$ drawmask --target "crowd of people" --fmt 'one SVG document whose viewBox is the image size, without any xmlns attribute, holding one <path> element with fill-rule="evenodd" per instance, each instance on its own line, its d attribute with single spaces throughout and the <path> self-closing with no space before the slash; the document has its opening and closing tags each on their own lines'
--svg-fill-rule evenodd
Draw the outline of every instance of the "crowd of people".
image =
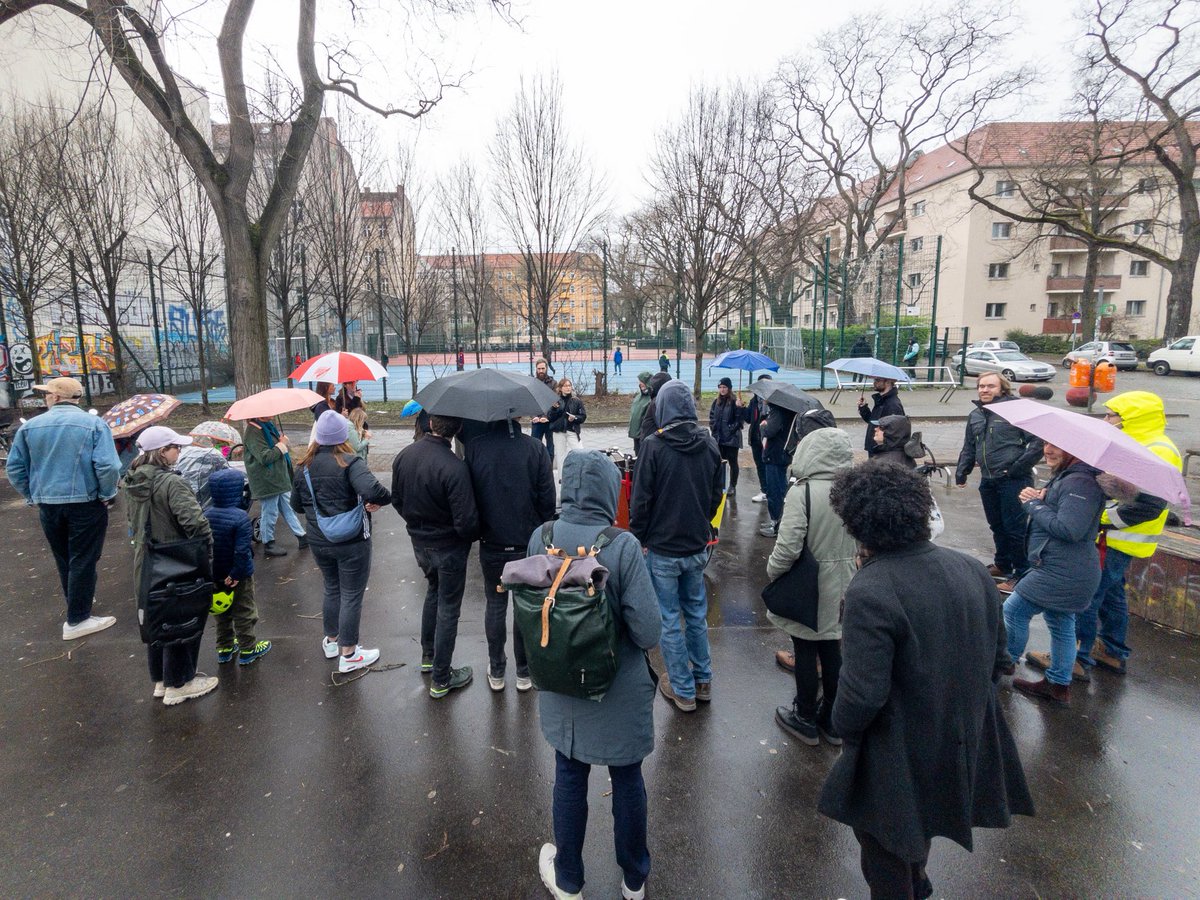
<svg viewBox="0 0 1200 900">
<path fill-rule="evenodd" d="M 403 519 L 426 588 L 420 623 L 421 669 L 435 701 L 472 683 L 473 670 L 453 660 L 471 546 L 477 542 L 483 579 L 488 688 L 505 691 L 508 676 L 509 566 L 559 547 L 587 548 L 607 573 L 606 599 L 618 626 L 616 678 L 599 700 L 539 691 L 540 728 L 555 752 L 554 837 L 539 856 L 540 877 L 556 898 L 580 896 L 589 767 L 607 765 L 612 782 L 615 845 L 624 898 L 642 898 L 650 868 L 643 761 L 654 748 L 652 705 L 657 693 L 684 715 L 713 701 L 715 676 L 708 635 L 706 577 L 714 517 L 723 501 L 735 502 L 745 427 L 767 516 L 760 533 L 773 539 L 763 578 L 782 580 L 802 565 L 812 565 L 811 618 L 767 614 L 792 645 L 775 659 L 795 676 L 794 694 L 774 712 L 779 726 L 803 744 L 843 746 L 818 800 L 821 812 L 853 828 L 871 895 L 925 897 L 933 891 L 925 871 L 932 836 L 945 836 L 971 849 L 973 827 L 1005 827 L 1013 814 L 1033 815 L 1033 804 L 995 692 L 1004 677 L 1029 697 L 1069 704 L 1071 680 L 1087 680 L 1095 667 L 1123 675 L 1129 655 L 1124 579 L 1131 559 L 1151 555 L 1166 521 L 1168 505 L 1011 425 L 994 410 L 1014 396 L 1003 375 L 980 375 L 954 479 L 961 488 L 978 467 L 980 501 L 995 543 L 991 565 L 932 543 L 936 504 L 917 462 L 923 452 L 891 379 L 876 378 L 872 398 L 859 400 L 867 460 L 856 464 L 853 440 L 824 409 L 798 413 L 754 397 L 745 405 L 723 378 L 703 427 L 690 389 L 666 371 L 640 373 L 627 429 L 636 452 L 627 530 L 610 537 L 618 512 L 620 472 L 606 456 L 579 444 L 587 410 L 568 379 L 553 380 L 543 359 L 534 376 L 554 387 L 558 401 L 525 432 L 519 419 L 477 424 L 434 413 L 423 417 L 415 441 L 395 456 L 386 488 L 366 466 L 367 411 L 354 384 L 323 386 L 307 446 L 297 452 L 274 419 L 251 419 L 244 428 L 245 473 L 224 466 L 206 475 L 206 503 L 175 468 L 192 439 L 163 426 L 146 428 L 125 475 L 107 425 L 79 408 L 82 385 L 61 377 L 40 386 L 48 409 L 18 430 L 8 462 L 9 479 L 38 513 L 60 575 L 67 611 L 62 638 L 71 640 L 109 628 L 116 619 L 91 615 L 109 509 L 121 488 L 134 552 L 134 584 L 141 584 L 147 549 L 183 539 L 210 541 L 213 588 L 228 599 L 216 625 L 218 663 L 253 664 L 272 649 L 257 633 L 253 549 L 245 493 L 260 503 L 260 535 L 267 558 L 287 553 L 274 538 L 280 515 L 323 577 L 321 652 L 342 674 L 373 666 L 381 651 L 363 645 L 359 627 L 372 557 L 372 516 L 390 504 Z M 212 692 L 219 680 L 197 672 L 202 630 L 185 640 L 147 646 L 153 693 L 169 707 Z M 1181 466 L 1158 396 L 1131 390 L 1107 401 L 1106 418 L 1165 461 Z M 529 660 L 541 651 L 512 628 L 516 691 L 534 689 Z M 1052 637 L 1048 653 L 1026 650 L 1030 619 L 1041 614 Z M 1021 657 L 1044 678 L 1014 677 Z M 1034 466 L 1044 458 L 1050 479 L 1036 488 Z M 664 665 L 656 674 L 646 653 L 657 645 Z"/>
</svg>

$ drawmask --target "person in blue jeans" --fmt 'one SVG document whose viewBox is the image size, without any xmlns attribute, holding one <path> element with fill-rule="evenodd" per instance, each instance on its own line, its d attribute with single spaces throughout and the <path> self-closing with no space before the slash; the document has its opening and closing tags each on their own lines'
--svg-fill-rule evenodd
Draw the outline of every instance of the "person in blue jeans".
<svg viewBox="0 0 1200 900">
<path fill-rule="evenodd" d="M 601 549 L 596 560 L 610 572 L 604 594 L 616 621 L 620 623 L 617 651 L 620 662 L 612 684 L 599 702 L 547 691 L 539 691 L 539 718 L 543 735 L 556 752 L 553 803 L 554 844 L 544 844 L 539 855 L 539 873 L 548 890 L 557 898 L 578 898 L 584 884 L 583 847 L 588 815 L 588 779 L 592 765 L 607 765 L 612 789 L 613 835 L 617 861 L 623 873 L 621 896 L 627 900 L 642 900 L 651 863 L 647 842 L 647 795 L 641 769 L 642 761 L 654 748 L 653 702 L 656 687 L 644 654 L 658 642 L 661 628 L 658 604 L 638 540 L 624 531 Z M 617 468 L 598 450 L 572 452 L 564 462 L 561 517 L 553 524 L 552 541 L 560 547 L 591 546 L 616 517 L 620 477 Z M 546 552 L 540 525 L 531 535 L 526 550 L 530 556 Z"/>
<path fill-rule="evenodd" d="M 707 599 L 703 577 L 712 520 L 723 497 L 724 481 L 719 450 L 713 436 L 698 424 L 692 393 L 682 381 L 673 380 L 662 386 L 655 400 L 655 420 L 659 427 L 644 441 L 636 465 L 630 509 L 630 528 L 647 550 L 646 560 L 658 599 L 662 623 L 660 646 L 666 667 L 658 685 L 664 697 L 682 712 L 695 712 L 697 701 L 708 702 L 711 698 L 712 671 L 707 628 Z"/>
<path fill-rule="evenodd" d="M 1051 634 L 1050 665 L 1043 679 L 1013 678 L 1013 689 L 1034 697 L 1068 705 L 1076 653 L 1075 616 L 1088 608 L 1100 580 L 1100 564 L 1095 540 L 1106 499 L 1096 479 L 1099 471 L 1047 442 L 1043 453 L 1054 474 L 1044 489 L 1027 487 L 1018 495 L 1030 519 L 1026 552 L 1030 567 L 1003 605 L 1009 655 L 1016 661 L 1026 650 L 1030 618 L 1041 613 Z"/>
<path fill-rule="evenodd" d="M 274 537 L 278 517 L 282 515 L 287 525 L 298 540 L 298 549 L 305 549 L 308 544 L 306 534 L 293 507 L 291 495 L 294 473 L 293 462 L 290 455 L 290 441 L 277 422 L 269 418 L 248 419 L 244 434 L 244 454 L 247 478 L 253 498 L 260 502 L 260 537 L 264 547 L 264 555 L 271 557 L 285 556 L 287 551 L 275 545 Z"/>
</svg>

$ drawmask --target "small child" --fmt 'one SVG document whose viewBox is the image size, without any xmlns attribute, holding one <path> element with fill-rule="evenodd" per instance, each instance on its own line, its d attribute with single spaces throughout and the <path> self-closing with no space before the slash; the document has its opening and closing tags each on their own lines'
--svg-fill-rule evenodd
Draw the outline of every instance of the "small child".
<svg viewBox="0 0 1200 900">
<path fill-rule="evenodd" d="M 254 628 L 258 620 L 252 577 L 254 569 L 251 540 L 252 532 L 250 520 L 242 505 L 244 477 L 239 470 L 230 468 L 213 472 L 209 479 L 211 505 L 205 511 L 213 532 L 213 579 L 219 589 L 233 589 L 232 608 L 216 617 L 218 663 L 230 663 L 237 654 L 239 665 L 252 664 L 271 649 L 271 641 L 256 640 Z"/>
</svg>

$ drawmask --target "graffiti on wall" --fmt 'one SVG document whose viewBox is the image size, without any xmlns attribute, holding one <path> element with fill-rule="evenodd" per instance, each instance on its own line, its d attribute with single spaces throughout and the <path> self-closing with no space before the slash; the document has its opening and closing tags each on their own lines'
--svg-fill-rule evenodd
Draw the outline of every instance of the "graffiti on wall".
<svg viewBox="0 0 1200 900">
<path fill-rule="evenodd" d="M 76 374 L 81 372 L 77 335 L 72 332 L 55 329 L 36 338 L 37 350 L 41 371 L 45 373 Z M 112 340 L 106 333 L 84 333 L 83 338 L 89 372 L 112 372 L 115 367 Z"/>
<path fill-rule="evenodd" d="M 170 344 L 196 344 L 198 337 L 195 315 L 190 306 L 181 304 L 168 304 L 166 338 Z M 203 319 L 203 329 L 206 345 L 221 353 L 228 350 L 228 332 L 225 309 L 206 310 Z"/>
</svg>

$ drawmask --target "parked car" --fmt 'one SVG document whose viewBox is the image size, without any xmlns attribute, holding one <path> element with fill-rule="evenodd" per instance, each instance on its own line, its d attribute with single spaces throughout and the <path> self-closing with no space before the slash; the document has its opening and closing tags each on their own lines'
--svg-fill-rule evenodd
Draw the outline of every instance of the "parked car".
<svg viewBox="0 0 1200 900">
<path fill-rule="evenodd" d="M 993 339 L 987 339 L 973 342 L 967 345 L 966 349 L 969 351 L 973 349 L 1002 350 L 1020 351 L 1019 345 L 1013 341 Z"/>
<path fill-rule="evenodd" d="M 1167 347 L 1152 351 L 1147 360 L 1147 366 L 1153 370 L 1156 375 L 1164 376 L 1174 372 L 1200 372 L 1200 336 L 1185 336 L 1175 341 Z"/>
<path fill-rule="evenodd" d="M 1137 370 L 1138 364 L 1136 352 L 1131 344 L 1123 342 L 1093 341 L 1082 345 L 1067 354 L 1062 361 L 1063 367 L 1069 369 L 1077 359 L 1089 359 L 1094 365 L 1104 361 L 1113 364 L 1118 370 L 1127 371 Z"/>
<path fill-rule="evenodd" d="M 1047 381 L 1054 377 L 1055 371 L 1052 365 L 1035 360 L 1016 350 L 971 349 L 967 348 L 965 362 L 965 374 L 977 376 L 986 373 L 1000 373 L 1011 381 Z"/>
</svg>

